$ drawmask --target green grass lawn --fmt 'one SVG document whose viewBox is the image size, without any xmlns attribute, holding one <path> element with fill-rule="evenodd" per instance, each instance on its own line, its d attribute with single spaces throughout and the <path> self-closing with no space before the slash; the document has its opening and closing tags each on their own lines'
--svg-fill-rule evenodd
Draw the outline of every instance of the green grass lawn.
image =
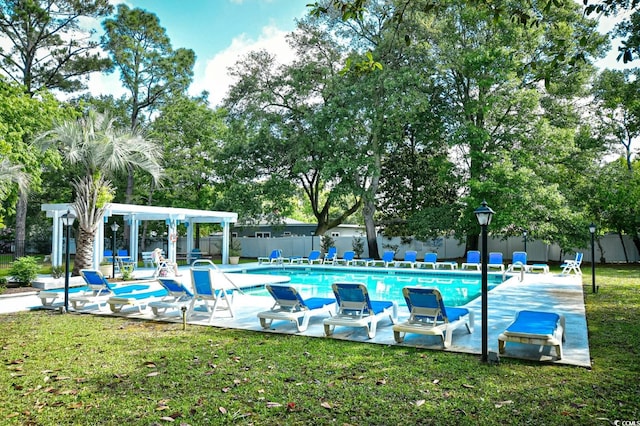
<svg viewBox="0 0 640 426">
<path fill-rule="evenodd" d="M 499 366 L 480 364 L 479 356 L 315 338 L 193 326 L 182 329 L 183 325 L 81 314 L 67 314 L 45 311 L 0 315 L 0 343 L 2 358 L 0 420 L 9 425 L 77 424 L 82 425 L 228 424 L 265 425 L 283 424 L 392 425 L 429 424 L 445 425 L 508 424 L 564 425 L 569 424 L 612 424 L 615 420 L 640 422 L 640 267 L 598 267 L 599 294 L 591 294 L 590 268 L 584 268 L 585 295 L 593 369 L 534 363 L 504 358 Z"/>
</svg>

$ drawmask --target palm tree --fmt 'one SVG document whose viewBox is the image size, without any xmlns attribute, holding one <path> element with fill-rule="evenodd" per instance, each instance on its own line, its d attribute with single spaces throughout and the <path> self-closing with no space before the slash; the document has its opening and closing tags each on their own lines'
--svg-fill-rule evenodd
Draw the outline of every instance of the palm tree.
<svg viewBox="0 0 640 426">
<path fill-rule="evenodd" d="M 161 151 L 155 142 L 145 138 L 139 129 L 123 130 L 114 127 L 114 120 L 107 114 L 99 113 L 92 109 L 88 111 L 87 115 L 75 121 L 65 121 L 51 130 L 40 135 L 34 143 L 44 150 L 53 147 L 57 148 L 64 161 L 73 165 L 81 165 L 84 169 L 84 175 L 73 180 L 72 185 L 75 191 L 75 199 L 73 206 L 77 215 L 79 230 L 76 243 L 76 253 L 73 274 L 77 275 L 80 269 L 92 267 L 93 245 L 95 235 L 106 208 L 114 196 L 114 189 L 109 178 L 129 168 L 138 168 L 150 174 L 156 184 L 159 180 L 163 171 L 160 165 Z"/>
<path fill-rule="evenodd" d="M 26 191 L 29 184 L 29 176 L 23 170 L 23 165 L 14 165 L 7 158 L 0 160 L 0 201 L 5 200 L 11 190 L 10 186 L 15 183 L 20 191 Z M 0 215 L 0 227 L 4 224 Z"/>
</svg>

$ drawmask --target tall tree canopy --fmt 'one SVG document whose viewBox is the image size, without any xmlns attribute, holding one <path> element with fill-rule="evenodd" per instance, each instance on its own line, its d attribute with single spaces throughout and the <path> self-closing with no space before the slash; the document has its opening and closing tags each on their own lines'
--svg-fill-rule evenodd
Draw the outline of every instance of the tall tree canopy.
<svg viewBox="0 0 640 426">
<path fill-rule="evenodd" d="M 339 119 L 345 115 L 348 104 L 341 98 L 348 87 L 348 83 L 337 77 L 342 57 L 337 43 L 316 27 L 302 24 L 301 28 L 290 36 L 290 41 L 298 56 L 293 64 L 279 66 L 267 52 L 254 52 L 237 64 L 231 72 L 240 80 L 231 90 L 226 103 L 232 121 L 231 128 L 234 139 L 226 148 L 224 156 L 230 159 L 221 164 L 227 176 L 242 189 L 247 213 L 254 218 L 272 215 L 279 216 L 289 212 L 293 192 L 298 188 L 304 192 L 318 223 L 318 235 L 339 224 L 360 208 L 364 177 L 361 172 L 370 161 L 360 148 L 362 134 L 353 129 L 360 124 Z M 245 202 L 251 201 L 255 209 Z"/>
<path fill-rule="evenodd" d="M 182 96 L 192 82 L 195 54 L 192 50 L 182 48 L 174 50 L 164 28 L 160 24 L 158 17 L 154 14 L 138 8 L 132 9 L 122 3 L 118 7 L 116 16 L 103 22 L 105 33 L 102 39 L 104 48 L 108 51 L 120 75 L 120 79 L 128 94 L 126 100 L 130 129 L 148 126 L 147 118 L 156 110 L 160 108 L 173 96 Z M 128 167 L 125 201 L 129 203 L 133 202 L 135 169 Z"/>
<path fill-rule="evenodd" d="M 90 73 L 106 69 L 110 66 L 110 61 L 97 49 L 98 43 L 92 39 L 94 31 L 81 26 L 82 18 L 100 18 L 109 14 L 112 10 L 108 0 L 89 0 L 85 1 L 65 0 L 2 0 L 0 6 L 0 70 L 9 80 L 21 85 L 24 91 L 31 96 L 44 90 L 59 90 L 65 92 L 73 92 L 84 88 L 84 80 Z M 27 190 L 21 191 L 16 207 L 16 240 L 23 242 L 26 235 L 28 200 Z M 16 254 L 23 255 L 20 243 Z M 23 140 L 21 144 L 27 144 L 28 140 Z M 42 129 L 34 128 L 33 133 Z"/>
<path fill-rule="evenodd" d="M 22 86 L 14 83 L 9 83 L 0 77 L 0 160 L 6 161 L 14 167 L 18 167 L 28 178 L 30 183 L 29 187 L 12 185 L 5 186 L 6 191 L 1 199 L 2 205 L 0 212 L 6 216 L 8 223 L 23 224 L 15 227 L 16 253 L 22 255 L 26 235 L 28 194 L 36 194 L 41 191 L 43 164 L 48 164 L 52 159 L 30 146 L 30 142 L 35 135 L 44 130 L 50 128 L 54 120 L 69 116 L 69 111 L 58 103 L 50 93 L 44 92 L 34 98 L 25 93 Z"/>
<path fill-rule="evenodd" d="M 581 149 L 574 140 L 580 122 L 572 106 L 572 101 L 586 94 L 586 84 L 593 70 L 587 59 L 602 55 L 606 39 L 595 32 L 595 22 L 583 18 L 577 5 L 570 3 L 556 5 L 540 16 L 536 25 L 524 25 L 518 20 L 496 19 L 495 8 L 483 2 L 460 0 L 441 2 L 434 8 L 429 1 L 396 2 L 397 8 L 382 9 L 385 17 L 401 13 L 400 19 L 391 19 L 386 38 L 394 36 L 416 46 L 414 54 L 406 60 L 409 67 L 423 71 L 425 81 L 431 80 L 432 93 L 438 93 L 448 107 L 440 109 L 440 119 L 444 121 L 442 138 L 450 148 L 450 157 L 458 167 L 450 177 L 460 176 L 460 202 L 423 212 L 420 226 L 441 231 L 448 222 L 459 235 L 469 235 L 468 248 L 475 247 L 477 227 L 472 211 L 485 197 L 499 212 L 492 227 L 504 235 L 519 233 L 524 227 L 533 228 L 536 238 L 552 239 L 562 225 L 577 220 L 570 213 L 567 199 L 562 198 L 561 183 L 568 173 L 556 164 Z M 347 26 L 365 29 L 368 16 L 376 14 L 378 2 L 368 2 L 366 10 L 349 18 Z M 383 67 L 388 67 L 384 52 L 375 43 L 367 42 L 366 46 Z M 579 45 L 579 41 L 588 36 L 591 41 L 588 45 Z M 436 220 L 447 211 L 449 220 Z M 361 40 L 372 40 L 363 30 Z M 549 211 L 557 212 L 555 219 L 549 219 Z M 502 8 L 510 6 L 505 2 L 499 2 Z M 529 191 L 516 191 L 525 185 Z M 586 61 L 575 61 L 580 54 Z"/>
<path fill-rule="evenodd" d="M 182 94 L 192 82 L 195 57 L 193 50 L 181 48 L 174 50 L 164 28 L 160 24 L 158 17 L 154 14 L 138 8 L 132 9 L 121 3 L 118 8 L 116 17 L 103 22 L 105 33 L 102 40 L 104 47 L 109 53 L 120 75 L 120 80 L 129 93 L 131 129 L 142 123 L 140 115 L 144 110 L 150 112 L 159 107 L 172 94 Z"/>
<path fill-rule="evenodd" d="M 24 85 L 26 91 L 31 94 L 45 88 L 51 90 L 56 89 L 66 92 L 73 92 L 84 88 L 83 79 L 93 72 L 103 70 L 110 66 L 110 61 L 97 49 L 98 43 L 93 37 L 95 31 L 81 27 L 81 18 L 100 18 L 109 15 L 113 9 L 108 0 L 2 0 L 0 4 L 0 45 L 0 70 L 14 82 Z"/>
</svg>

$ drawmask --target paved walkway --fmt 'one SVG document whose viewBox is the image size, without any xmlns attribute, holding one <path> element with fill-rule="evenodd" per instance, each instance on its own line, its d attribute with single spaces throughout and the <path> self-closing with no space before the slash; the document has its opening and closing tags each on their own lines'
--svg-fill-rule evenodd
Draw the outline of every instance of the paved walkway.
<svg viewBox="0 0 640 426">
<path fill-rule="evenodd" d="M 548 311 L 564 314 L 566 321 L 566 340 L 563 345 L 563 359 L 557 360 L 553 348 L 507 342 L 505 354 L 500 356 L 587 367 L 591 366 L 581 277 L 544 274 L 525 274 L 524 281 L 520 282 L 518 275 L 490 291 L 488 301 L 489 325 L 489 352 L 498 352 L 497 337 L 512 321 L 516 312 L 523 309 Z M 289 334 L 298 334 L 315 337 L 323 337 L 322 317 L 312 318 L 308 330 L 299 334 L 292 323 L 276 322 L 271 329 L 263 331 L 255 314 L 271 307 L 273 300 L 269 297 L 236 294 L 233 305 L 235 317 L 230 319 L 227 312 L 219 312 L 209 325 L 206 319 L 195 314 L 188 323 L 192 324 Z M 476 299 L 466 306 L 475 313 L 475 330 L 469 335 L 464 327 L 455 331 L 452 345 L 447 351 L 455 352 L 481 354 L 481 299 Z M 378 344 L 395 345 L 390 321 L 379 322 L 377 336 L 369 340 L 364 329 L 337 327 L 332 338 Z M 0 313 L 42 308 L 40 300 L 35 293 L 17 296 L 0 296 Z M 160 318 L 153 317 L 150 308 L 140 313 L 135 309 L 123 309 L 122 313 L 114 314 L 107 308 L 98 309 L 95 305 L 83 310 L 89 313 L 103 315 L 124 316 L 133 318 L 162 320 L 176 322 L 181 321 L 181 312 L 174 312 Z M 409 334 L 401 345 L 438 350 L 443 350 L 438 337 Z M 400 307 L 400 321 L 409 317 L 405 307 Z M 183 273 L 182 279 L 189 283 L 189 273 Z"/>
</svg>

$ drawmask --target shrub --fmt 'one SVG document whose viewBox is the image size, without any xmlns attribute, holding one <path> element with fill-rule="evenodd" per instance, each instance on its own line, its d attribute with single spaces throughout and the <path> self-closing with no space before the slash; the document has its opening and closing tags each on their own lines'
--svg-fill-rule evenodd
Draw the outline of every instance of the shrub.
<svg viewBox="0 0 640 426">
<path fill-rule="evenodd" d="M 60 266 L 53 266 L 51 269 L 51 274 L 53 278 L 61 278 L 64 274 L 65 270 L 64 267 Z"/>
<path fill-rule="evenodd" d="M 358 236 L 354 236 L 352 240 L 352 248 L 357 258 L 361 257 L 364 251 L 364 241 L 362 237 Z"/>
<path fill-rule="evenodd" d="M 328 252 L 329 248 L 334 247 L 335 243 L 335 239 L 328 235 L 324 235 L 322 236 L 321 237 L 321 248 L 324 253 Z"/>
<path fill-rule="evenodd" d="M 123 264 L 120 268 L 123 282 L 124 281 L 129 281 L 133 280 L 133 276 L 134 264 Z"/>
<path fill-rule="evenodd" d="M 30 256 L 26 256 L 20 258 L 13 262 L 11 267 L 9 273 L 15 280 L 21 283 L 25 283 L 30 284 L 37 276 L 39 270 L 39 266 L 35 257 Z"/>
</svg>

